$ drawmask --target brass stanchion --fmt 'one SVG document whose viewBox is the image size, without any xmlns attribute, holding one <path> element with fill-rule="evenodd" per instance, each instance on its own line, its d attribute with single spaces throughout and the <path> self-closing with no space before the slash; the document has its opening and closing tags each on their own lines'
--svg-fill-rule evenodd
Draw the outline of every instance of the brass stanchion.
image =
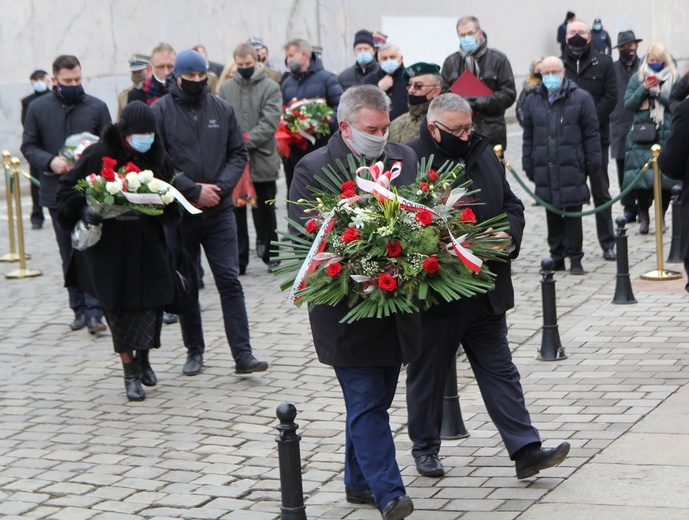
<svg viewBox="0 0 689 520">
<path fill-rule="evenodd" d="M 12 170 L 11 175 L 11 182 L 14 188 L 14 199 L 16 208 L 17 226 L 17 235 L 19 251 L 19 269 L 6 273 L 5 277 L 9 279 L 32 277 L 40 276 L 43 273 L 39 270 L 26 269 L 26 258 L 24 246 L 23 230 L 23 226 L 21 208 L 21 197 L 19 179 L 20 174 L 18 168 L 21 161 L 15 157 L 11 159 Z"/>
<path fill-rule="evenodd" d="M 12 194 L 13 192 L 13 184 L 10 163 L 11 152 L 5 149 L 2 153 L 6 185 L 6 199 L 8 223 L 8 231 L 10 252 L 0 257 L 0 261 L 5 262 L 15 262 L 19 260 L 19 255 L 17 255 L 15 244 L 15 239 L 14 220 Z"/>
<path fill-rule="evenodd" d="M 672 280 L 682 278 L 682 273 L 664 269 L 663 241 L 662 224 L 663 220 L 662 207 L 661 174 L 657 160 L 661 150 L 661 146 L 655 143 L 651 148 L 653 167 L 655 217 L 656 260 L 657 269 L 643 274 L 639 277 L 646 280 Z"/>
</svg>

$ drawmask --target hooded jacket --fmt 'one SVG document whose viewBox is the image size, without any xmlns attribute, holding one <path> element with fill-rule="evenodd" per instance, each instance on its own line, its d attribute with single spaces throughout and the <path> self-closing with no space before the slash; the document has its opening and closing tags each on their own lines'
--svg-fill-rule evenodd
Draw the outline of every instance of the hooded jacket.
<svg viewBox="0 0 689 520">
<path fill-rule="evenodd" d="M 326 100 L 327 105 L 333 109 L 333 121 L 337 121 L 337 109 L 343 90 L 336 76 L 332 73 L 324 69 L 322 62 L 313 52 L 308 70 L 296 74 L 292 73 L 288 74 L 283 80 L 281 85 L 283 100 L 283 105 L 287 106 L 293 99 L 322 98 Z"/>
</svg>

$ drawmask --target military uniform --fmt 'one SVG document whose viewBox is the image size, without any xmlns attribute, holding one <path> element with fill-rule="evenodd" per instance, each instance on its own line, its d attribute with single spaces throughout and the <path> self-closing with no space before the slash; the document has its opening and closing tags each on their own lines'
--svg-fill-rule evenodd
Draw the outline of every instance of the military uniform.
<svg viewBox="0 0 689 520">
<path fill-rule="evenodd" d="M 430 101 L 419 105 L 409 105 L 409 111 L 393 120 L 389 127 L 389 141 L 404 144 L 420 136 L 420 127 L 424 122 L 430 103 Z"/>
</svg>

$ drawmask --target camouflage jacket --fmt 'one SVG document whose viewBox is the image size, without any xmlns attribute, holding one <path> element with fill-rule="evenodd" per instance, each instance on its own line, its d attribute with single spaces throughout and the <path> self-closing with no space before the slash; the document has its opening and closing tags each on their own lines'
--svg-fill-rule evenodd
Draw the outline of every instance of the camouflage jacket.
<svg viewBox="0 0 689 520">
<path fill-rule="evenodd" d="M 413 139 L 418 138 L 420 134 L 420 126 L 423 122 L 431 102 L 429 101 L 419 105 L 409 105 L 409 112 L 402 115 L 394 119 L 389 126 L 389 141 L 403 144 L 408 142 Z"/>
</svg>

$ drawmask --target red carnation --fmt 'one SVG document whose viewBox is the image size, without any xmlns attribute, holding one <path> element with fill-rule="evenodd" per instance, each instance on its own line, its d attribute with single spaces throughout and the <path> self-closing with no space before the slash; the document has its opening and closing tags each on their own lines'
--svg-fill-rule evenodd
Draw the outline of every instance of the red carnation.
<svg viewBox="0 0 689 520">
<path fill-rule="evenodd" d="M 316 220 L 317 219 L 310 219 L 306 224 L 305 228 L 307 233 L 312 234 L 316 232 L 319 228 L 319 226 Z"/>
<path fill-rule="evenodd" d="M 402 253 L 402 249 L 398 241 L 393 241 L 395 242 L 390 242 L 386 245 L 386 249 L 389 257 L 397 257 L 401 255 Z"/>
<path fill-rule="evenodd" d="M 355 181 L 351 180 L 350 180 L 343 182 L 340 186 L 341 190 L 343 191 L 354 190 L 356 189 L 356 185 Z"/>
<path fill-rule="evenodd" d="M 116 175 L 115 171 L 111 168 L 103 168 L 100 174 L 103 179 L 109 182 L 111 182 L 115 181 Z"/>
<path fill-rule="evenodd" d="M 472 209 L 470 208 L 466 208 L 464 209 L 463 209 L 460 216 L 462 221 L 471 224 L 476 223 L 476 217 Z"/>
<path fill-rule="evenodd" d="M 125 174 L 128 173 L 134 172 L 135 173 L 139 173 L 141 170 L 137 165 L 131 162 L 129 162 L 125 165 L 124 170 Z"/>
<path fill-rule="evenodd" d="M 338 262 L 333 262 L 328 265 L 326 270 L 327 274 L 331 277 L 335 277 L 340 274 L 340 273 L 342 269 L 342 265 Z"/>
<path fill-rule="evenodd" d="M 384 290 L 390 292 L 394 291 L 397 287 L 397 279 L 385 273 L 381 273 L 379 277 L 377 282 L 379 287 Z"/>
<path fill-rule="evenodd" d="M 416 213 L 415 217 L 416 221 L 420 223 L 422 226 L 426 227 L 432 223 L 432 215 L 430 211 L 426 210 L 421 210 Z"/>
<path fill-rule="evenodd" d="M 427 175 L 430 182 L 433 183 L 437 181 L 439 177 L 439 175 L 435 170 L 431 169 L 430 168 Z"/>
<path fill-rule="evenodd" d="M 435 256 L 431 256 L 424 261 L 422 265 L 423 269 L 429 274 L 433 274 L 437 272 L 440 268 L 439 262 Z"/>
<path fill-rule="evenodd" d="M 428 191 L 429 187 L 429 184 L 425 182 L 420 182 L 419 187 L 420 190 L 424 192 Z"/>
<path fill-rule="evenodd" d="M 114 169 L 117 163 L 117 161 L 116 160 L 106 156 L 105 155 L 102 159 L 104 169 Z"/>
<path fill-rule="evenodd" d="M 357 229 L 353 227 L 349 227 L 341 236 L 343 242 L 348 243 L 355 241 L 359 239 L 359 233 Z"/>
</svg>

